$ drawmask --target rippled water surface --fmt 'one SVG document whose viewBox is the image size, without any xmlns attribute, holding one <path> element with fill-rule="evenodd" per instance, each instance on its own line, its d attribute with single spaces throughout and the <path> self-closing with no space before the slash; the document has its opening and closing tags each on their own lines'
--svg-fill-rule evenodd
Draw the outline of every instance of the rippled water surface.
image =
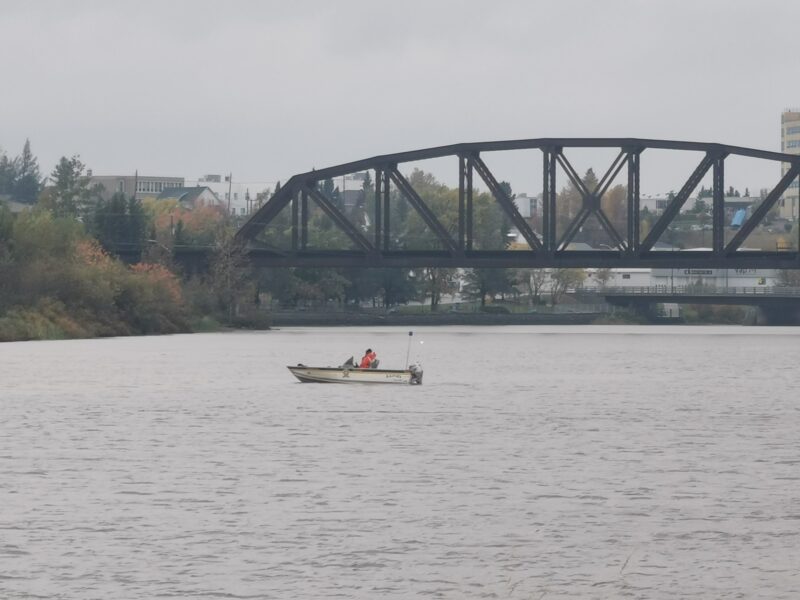
<svg viewBox="0 0 800 600">
<path fill-rule="evenodd" d="M 800 418 L 797 379 L 800 330 L 741 328 L 441 328 L 416 331 L 411 351 L 426 367 L 423 387 L 296 384 L 284 365 L 297 363 L 333 365 L 371 345 L 388 368 L 404 363 L 408 335 L 399 329 L 298 329 L 267 332 L 10 344 L 0 346 L 0 598 L 564 598 L 797 598 L 800 585 Z"/>
</svg>

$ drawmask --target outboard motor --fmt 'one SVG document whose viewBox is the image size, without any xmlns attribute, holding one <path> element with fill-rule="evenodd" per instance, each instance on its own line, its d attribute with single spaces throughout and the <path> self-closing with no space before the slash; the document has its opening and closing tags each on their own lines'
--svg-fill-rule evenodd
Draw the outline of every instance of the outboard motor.
<svg viewBox="0 0 800 600">
<path fill-rule="evenodd" d="M 411 373 L 410 384 L 413 385 L 421 385 L 422 383 L 423 372 L 422 367 L 416 364 L 413 364 L 408 367 Z"/>
</svg>

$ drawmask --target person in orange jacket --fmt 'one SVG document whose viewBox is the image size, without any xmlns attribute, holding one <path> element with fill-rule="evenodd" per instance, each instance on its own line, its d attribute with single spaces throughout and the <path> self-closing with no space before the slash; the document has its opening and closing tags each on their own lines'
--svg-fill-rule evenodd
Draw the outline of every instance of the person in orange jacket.
<svg viewBox="0 0 800 600">
<path fill-rule="evenodd" d="M 364 356 L 361 360 L 359 367 L 363 369 L 370 368 L 372 363 L 376 358 L 376 353 L 371 349 L 367 349 Z"/>
</svg>

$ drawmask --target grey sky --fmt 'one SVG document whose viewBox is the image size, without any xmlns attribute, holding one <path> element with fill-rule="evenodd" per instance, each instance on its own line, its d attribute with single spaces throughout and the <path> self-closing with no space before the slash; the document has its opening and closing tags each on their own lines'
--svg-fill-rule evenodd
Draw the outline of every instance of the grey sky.
<svg viewBox="0 0 800 600">
<path fill-rule="evenodd" d="M 290 174 L 378 154 L 467 141 L 537 137 L 646 137 L 719 142 L 779 151 L 781 109 L 800 103 L 800 2 L 793 0 L 470 2 L 404 0 L 400 2 L 358 1 L 192 2 L 36 2 L 0 0 L 0 44 L 4 55 L 0 101 L 0 148 L 15 156 L 28 136 L 44 172 L 50 172 L 59 156 L 77 154 L 98 174 L 139 173 L 191 177 L 231 171 L 239 181 L 285 180 Z M 642 191 L 657 192 L 679 187 L 693 165 L 693 159 L 653 165 Z M 729 171 L 732 184 L 752 188 L 777 182 L 777 167 L 755 161 Z M 520 192 L 537 184 L 520 156 L 486 160 Z"/>
</svg>

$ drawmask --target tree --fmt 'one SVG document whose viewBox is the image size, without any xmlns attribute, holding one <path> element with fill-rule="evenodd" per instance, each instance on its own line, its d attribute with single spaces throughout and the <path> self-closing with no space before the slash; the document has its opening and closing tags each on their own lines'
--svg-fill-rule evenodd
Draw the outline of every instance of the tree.
<svg viewBox="0 0 800 600">
<path fill-rule="evenodd" d="M 581 286 L 586 277 L 586 273 L 583 269 L 567 268 L 560 268 L 554 270 L 551 274 L 551 290 L 552 304 L 556 305 L 567 291 Z"/>
<path fill-rule="evenodd" d="M 230 325 L 237 310 L 239 299 L 244 296 L 251 280 L 249 265 L 245 251 L 241 244 L 234 239 L 234 231 L 230 228 L 223 225 L 218 229 L 213 257 L 211 261 L 209 272 L 209 283 L 215 294 L 218 306 L 227 316 Z"/>
<path fill-rule="evenodd" d="M 613 273 L 612 269 L 608 268 L 600 268 L 595 271 L 594 275 L 596 279 L 600 285 L 601 289 L 606 287 L 607 282 L 613 277 Z"/>
<path fill-rule="evenodd" d="M 782 287 L 800 287 L 800 270 L 792 270 L 782 269 L 778 271 L 778 285 Z"/>
<path fill-rule="evenodd" d="M 5 195 L 10 195 L 14 192 L 14 187 L 17 177 L 16 163 L 8 158 L 5 153 L 0 153 L 0 194 Z"/>
<path fill-rule="evenodd" d="M 425 268 L 422 273 L 422 279 L 420 283 L 420 290 L 426 298 L 430 297 L 430 305 L 431 311 L 436 311 L 444 294 L 452 294 L 458 289 L 457 270 L 444 268 Z"/>
<path fill-rule="evenodd" d="M 415 282 L 411 279 L 408 269 L 392 268 L 376 269 L 376 275 L 383 307 L 388 309 L 392 306 L 410 301 L 416 297 L 417 293 Z"/>
<path fill-rule="evenodd" d="M 557 198 L 558 209 L 557 214 L 557 234 L 562 235 L 567 229 L 569 225 L 576 217 L 583 206 L 583 196 L 576 185 L 571 180 L 569 185 L 562 189 Z M 574 241 L 584 241 L 591 244 L 596 244 L 601 241 L 606 242 L 610 241 L 596 217 L 589 217 L 581 228 L 579 236 L 575 236 Z M 583 184 L 590 193 L 595 192 L 599 182 L 592 168 L 588 168 L 582 180 Z M 619 191 L 614 187 L 615 201 L 606 201 L 604 208 L 616 203 L 616 197 L 621 194 L 624 198 L 627 192 L 625 188 L 618 185 Z M 611 222 L 622 221 L 617 218 Z"/>
<path fill-rule="evenodd" d="M 22 156 L 15 158 L 15 179 L 13 185 L 12 194 L 17 201 L 30 204 L 35 203 L 41 190 L 41 179 L 37 158 L 31 153 L 30 142 L 27 138 L 23 149 Z"/>
<path fill-rule="evenodd" d="M 508 270 L 504 269 L 488 268 L 476 268 L 468 270 L 465 276 L 464 292 L 467 297 L 472 299 L 476 299 L 480 301 L 481 307 L 485 307 L 487 297 L 491 298 L 498 294 L 505 294 L 512 290 L 511 282 L 509 277 Z"/>
<path fill-rule="evenodd" d="M 41 200 L 42 204 L 57 216 L 75 218 L 84 215 L 92 195 L 89 178 L 83 174 L 85 166 L 80 160 L 77 154 L 70 158 L 62 157 L 51 174 L 52 186 L 47 189 Z M 99 189 L 95 191 L 99 194 Z"/>
<path fill-rule="evenodd" d="M 524 288 L 528 292 L 530 306 L 541 303 L 541 294 L 548 277 L 548 273 L 546 269 L 517 269 L 513 271 L 513 279 L 515 284 Z"/>
<path fill-rule="evenodd" d="M 90 231 L 106 251 L 112 252 L 124 249 L 137 249 L 142 246 L 148 225 L 148 221 L 140 200 L 133 198 L 126 198 L 123 193 L 117 192 L 107 201 L 99 200 L 92 211 L 89 221 Z"/>
</svg>

